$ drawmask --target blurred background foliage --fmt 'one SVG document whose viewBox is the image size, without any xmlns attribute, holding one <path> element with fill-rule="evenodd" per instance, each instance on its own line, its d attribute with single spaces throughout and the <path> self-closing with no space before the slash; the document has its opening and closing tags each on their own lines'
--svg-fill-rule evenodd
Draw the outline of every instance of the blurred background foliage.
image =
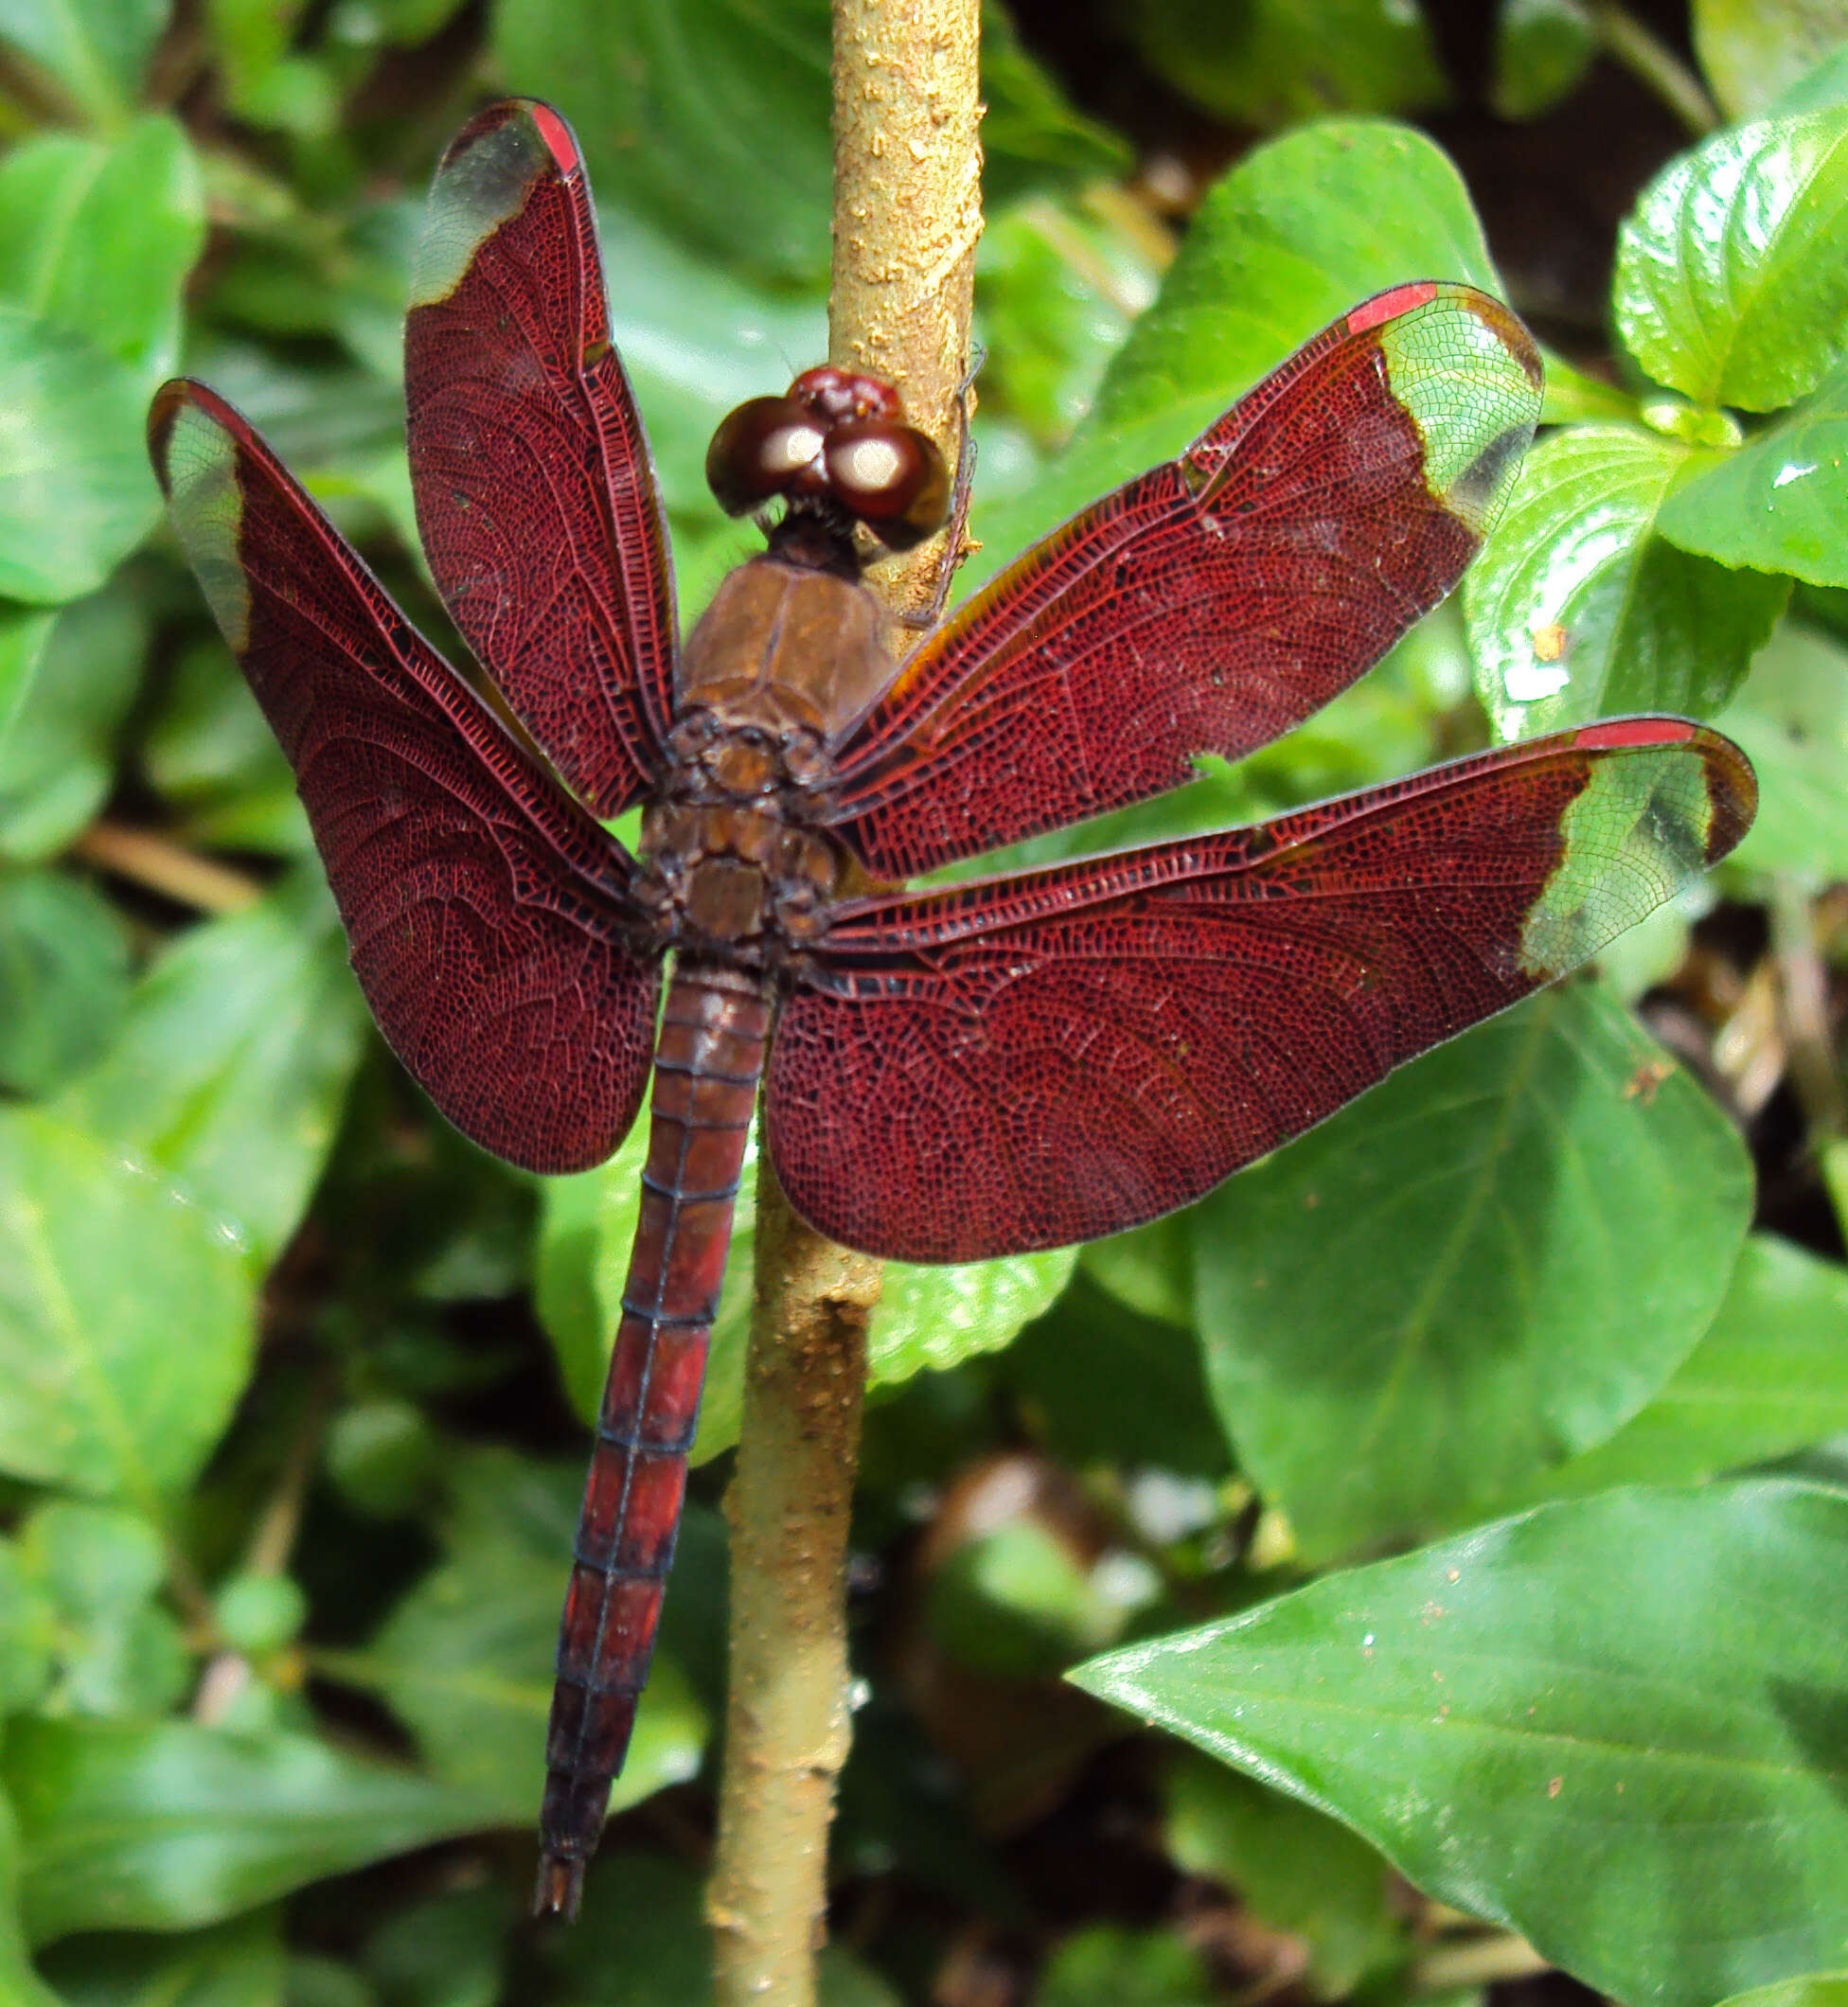
<svg viewBox="0 0 1848 2007">
<path fill-rule="evenodd" d="M 1549 345 L 1549 429 L 1470 582 L 1358 689 L 1279 745 L 1118 822 L 1111 840 L 1226 823 L 1601 712 L 1662 707 L 1719 719 L 1759 764 L 1764 810 L 1734 861 L 1573 983 L 1444 1048 L 1182 1217 L 1091 1250 L 950 1272 L 893 1270 L 879 1319 L 852 1584 L 860 1708 L 837 1834 L 831 2006 L 1454 2000 L 1605 1992 L 1689 2007 L 1760 1986 L 1789 2007 L 1841 1999 L 1848 1959 L 1848 1290 L 1841 1032 L 1848 874 L 1848 9 L 1829 1 L 1022 0 L 987 14 L 978 557 L 965 582 L 1190 434 L 1335 312 L 1415 275 L 1500 286 Z M 0 2002 L 254 2007 L 624 2007 L 707 1998 L 701 1907 L 723 1675 L 724 1489 L 751 1240 L 746 1206 L 656 1674 L 578 1928 L 524 1922 L 549 1666 L 586 1435 L 633 1218 L 635 1158 L 544 1185 L 489 1163 L 434 1117 L 370 1033 L 286 772 L 161 527 L 140 438 L 147 396 L 176 366 L 208 379 L 261 426 L 427 630 L 457 653 L 418 557 L 403 455 L 399 327 L 424 180 L 449 133 L 490 95 L 546 95 L 576 122 L 598 194 L 613 314 L 666 487 L 684 607 L 752 544 L 704 499 L 700 463 L 717 416 L 824 352 L 827 196 L 826 0 L 0 0 Z"/>
</svg>

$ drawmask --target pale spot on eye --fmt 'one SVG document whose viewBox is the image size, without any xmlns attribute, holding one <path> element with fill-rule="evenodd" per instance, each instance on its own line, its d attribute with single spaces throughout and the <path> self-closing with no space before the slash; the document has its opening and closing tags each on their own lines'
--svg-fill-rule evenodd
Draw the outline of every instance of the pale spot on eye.
<svg viewBox="0 0 1848 2007">
<path fill-rule="evenodd" d="M 844 478 L 846 484 L 861 492 L 875 492 L 894 487 L 902 474 L 903 465 L 899 452 L 889 439 L 874 436 L 852 441 L 836 458 L 836 478 Z"/>
</svg>

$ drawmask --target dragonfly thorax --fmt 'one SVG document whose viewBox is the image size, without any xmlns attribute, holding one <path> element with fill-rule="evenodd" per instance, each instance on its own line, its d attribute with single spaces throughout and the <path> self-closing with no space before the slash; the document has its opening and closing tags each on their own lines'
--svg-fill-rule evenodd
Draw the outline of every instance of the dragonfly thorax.
<svg viewBox="0 0 1848 2007">
<path fill-rule="evenodd" d="M 676 945 L 732 950 L 752 962 L 773 962 L 820 935 L 842 874 L 844 855 L 832 840 L 806 824 L 801 811 L 826 770 L 826 752 L 807 726 L 791 726 L 775 735 L 755 724 L 733 725 L 702 707 L 678 719 L 669 742 L 673 760 L 666 788 L 645 816 L 641 847 L 644 896 Z"/>
</svg>

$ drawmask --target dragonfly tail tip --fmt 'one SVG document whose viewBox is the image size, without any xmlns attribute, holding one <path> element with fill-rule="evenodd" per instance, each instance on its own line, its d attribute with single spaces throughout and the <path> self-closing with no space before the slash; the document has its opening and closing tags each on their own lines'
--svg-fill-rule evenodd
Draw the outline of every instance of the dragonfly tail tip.
<svg viewBox="0 0 1848 2007">
<path fill-rule="evenodd" d="M 535 1892 L 533 1912 L 537 1916 L 558 1915 L 567 1923 L 576 1922 L 581 1900 L 585 1865 L 581 1860 L 562 1857 L 547 1853 L 542 1855 Z"/>
</svg>

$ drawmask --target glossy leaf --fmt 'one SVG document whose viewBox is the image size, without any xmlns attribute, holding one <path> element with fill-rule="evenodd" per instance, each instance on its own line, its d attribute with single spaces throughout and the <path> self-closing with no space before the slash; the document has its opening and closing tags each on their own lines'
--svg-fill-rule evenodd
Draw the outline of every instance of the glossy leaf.
<svg viewBox="0 0 1848 2007">
<path fill-rule="evenodd" d="M 1518 1930 L 1576 1978 L 1617 1997 L 1695 2007 L 1751 1985 L 1828 1966 L 1848 1933 L 1848 1813 L 1838 1786 L 1839 1672 L 1848 1621 L 1834 1587 L 1848 1525 L 1848 1498 L 1798 1483 L 1764 1480 L 1695 1492 L 1631 1489 L 1540 1509 L 1396 1559 L 1335 1576 L 1234 1618 L 1119 1652 L 1079 1670 L 1079 1684 L 1335 1815 L 1371 1840 L 1425 1892 Z"/>
<path fill-rule="evenodd" d="M 190 144 L 176 120 L 152 114 L 139 119 L 110 144 L 67 133 L 44 133 L 14 149 L 0 165 L 0 297 L 68 334 L 90 341 L 134 370 L 145 393 L 172 369 L 178 358 L 182 285 L 204 246 L 205 228 L 204 181 Z"/>
<path fill-rule="evenodd" d="M 207 1929 L 177 1934 L 110 1933 L 69 1939 L 51 1949 L 41 1964 L 56 1985 L 64 2007 L 283 2007 L 285 1961 L 277 1911 L 269 1909 Z"/>
<path fill-rule="evenodd" d="M 1838 371 L 1815 394 L 1738 450 L 1713 457 L 1678 487 L 1664 501 L 1657 520 L 1661 534 L 1679 547 L 1735 568 L 1791 575 L 1817 585 L 1848 585 L 1848 371 Z"/>
<path fill-rule="evenodd" d="M 149 609 L 126 579 L 64 608 L 52 624 L 9 733 L 0 737 L 0 854 L 21 863 L 44 861 L 65 848 L 98 810 L 113 782 L 120 729 L 136 694 L 150 637 Z"/>
<path fill-rule="evenodd" d="M 329 1151 L 366 1023 L 327 892 L 317 875 L 301 874 L 253 908 L 198 926 L 182 934 L 136 986 L 122 1030 L 105 1058 L 63 1095 L 59 1111 L 68 1122 L 172 1175 L 261 1266 L 269 1264 L 299 1219 Z"/>
<path fill-rule="evenodd" d="M 128 942 L 120 915 L 90 884 L 67 874 L 33 869 L 0 877 L 0 1082 L 26 1095 L 47 1092 L 100 1056 L 118 1024 L 128 999 Z"/>
<path fill-rule="evenodd" d="M 1609 1436 L 1654 1394 L 1697 1341 L 1720 1305 L 1750 1217 L 1751 1166 L 1732 1127 L 1693 1081 L 1675 1071 L 1644 1095 L 1633 1084 L 1661 1055 L 1631 1018 L 1590 986 L 1555 990 L 1416 1062 L 1346 1111 L 1219 1192 L 1195 1215 L 1195 1298 L 1210 1389 L 1242 1467 L 1290 1517 L 1302 1554 L 1311 1561 L 1458 1522 Z"/>
<path fill-rule="evenodd" d="M 1293 132 L 1252 152 L 1213 188 L 1196 215 L 1155 303 L 1140 317 L 1107 376 L 1093 411 L 1057 464 L 1016 503 L 977 511 L 985 549 L 959 576 L 965 591 L 1108 488 L 1170 456 L 1292 349 L 1356 302 L 1405 279 L 1434 275 L 1495 291 L 1499 284 L 1463 181 L 1445 154 L 1421 134 L 1382 120 L 1328 120 Z"/>
<path fill-rule="evenodd" d="M 1848 1271 L 1772 1234 L 1749 1236 L 1722 1304 L 1706 1334 L 1660 1393 L 1608 1441 L 1550 1474 L 1531 1496 L 1581 1495 L 1631 1483 L 1680 1484 L 1784 1456 L 1848 1430 L 1848 1361 L 1841 1337 L 1848 1324 Z"/>
<path fill-rule="evenodd" d="M 1752 757 L 1763 780 L 1761 814 L 1738 853 L 1743 866 L 1759 871 L 1786 871 L 1816 880 L 1848 874 L 1848 804 L 1840 780 L 1848 767 L 1848 648 L 1820 631 L 1792 622 L 1781 627 L 1755 659 L 1750 680 L 1720 721 Z"/>
<path fill-rule="evenodd" d="M 580 1466 L 536 1465 L 500 1450 L 472 1455 L 456 1470 L 446 1557 L 403 1598 L 367 1649 L 338 1661 L 341 1674 L 377 1689 L 412 1732 L 434 1775 L 476 1804 L 479 1823 L 526 1824 L 542 1777 L 560 1602 L 566 1584 L 583 1478 Z M 666 1649 L 657 1656 L 613 1803 L 625 1806 L 697 1773 L 709 1731 L 705 1711 Z M 671 1612 L 682 1587 L 676 1575 L 666 1607 Z"/>
<path fill-rule="evenodd" d="M 1493 65 L 1488 89 L 1488 104 L 1499 117 L 1519 120 L 1537 117 L 1552 110 L 1580 83 L 1597 54 L 1598 43 L 1589 9 L 1581 0 L 1501 0 L 1496 10 Z"/>
<path fill-rule="evenodd" d="M 1696 56 L 1719 105 L 1732 119 L 1749 118 L 1781 108 L 1777 100 L 1839 42 L 1844 27 L 1840 10 L 1832 0 L 1691 0 L 1691 27 Z"/>
<path fill-rule="evenodd" d="M 0 1539 L 0 1714 L 9 1714 L 33 1709 L 49 1686 L 58 1642 L 58 1615 L 41 1584 L 27 1567 L 15 1541 Z"/>
<path fill-rule="evenodd" d="M 0 0 L 0 39 L 39 67 L 85 116 L 104 124 L 118 118 L 139 93 L 144 72 L 169 14 L 169 0 L 68 0 L 68 4 L 47 7 L 40 0 Z"/>
<path fill-rule="evenodd" d="M 89 343 L 11 306 L 0 306 L 0 406 L 9 417 L 0 446 L 0 595 L 38 604 L 62 602 L 97 588 L 152 523 L 158 498 L 148 476 L 138 436 L 145 388 L 133 371 Z"/>
<path fill-rule="evenodd" d="M 0 1116 L 0 1466 L 11 1475 L 147 1502 L 189 1482 L 209 1452 L 244 1385 L 252 1345 L 253 1285 L 249 1269 L 222 1222 L 128 1154 L 35 1113 L 12 1110 Z"/>
<path fill-rule="evenodd" d="M 1699 404 L 1772 411 L 1811 391 L 1836 364 L 1848 335 L 1848 107 L 1728 129 L 1674 163 L 1646 188 L 1620 235 L 1613 301 L 1619 334 L 1648 374 Z"/>
<path fill-rule="evenodd" d="M 469 1795 L 402 1771 L 355 1758 L 300 1734 L 243 1736 L 178 1720 L 151 1723 L 80 1723 L 26 1719 L 12 1725 L 0 1754 L 0 1773 L 13 1800 L 27 1854 L 20 1896 L 27 1929 L 40 1945 L 80 1929 L 186 1929 L 211 1924 L 330 1874 L 342 1874 L 479 1825 L 483 1807 Z"/>
<path fill-rule="evenodd" d="M 1235 124 L 1270 128 L 1331 114 L 1432 110 L 1448 95 L 1423 9 L 1417 4 L 1385 9 L 1368 0 L 1252 0 L 1232 8 L 1208 0 L 1145 0 L 1123 17 L 1145 59 L 1173 88 Z"/>
<path fill-rule="evenodd" d="M 1605 715 L 1644 709 L 1711 718 L 1726 702 L 1784 607 L 1789 588 L 1784 579 L 1733 572 L 1671 546 L 1655 534 L 1657 519 L 1691 455 L 1679 443 L 1635 427 L 1590 423 L 1547 436 L 1533 450 L 1502 522 L 1464 582 L 1463 607 L 1478 665 L 1479 691 L 1500 736 L 1512 739 Z"/>
</svg>

